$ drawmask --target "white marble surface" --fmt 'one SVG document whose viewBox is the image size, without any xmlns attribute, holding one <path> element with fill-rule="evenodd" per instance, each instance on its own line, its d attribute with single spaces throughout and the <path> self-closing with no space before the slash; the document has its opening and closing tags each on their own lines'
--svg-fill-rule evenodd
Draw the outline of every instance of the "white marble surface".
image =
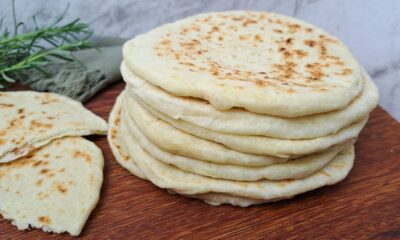
<svg viewBox="0 0 400 240">
<path fill-rule="evenodd" d="M 380 104 L 400 122 L 400 0 L 394 0 L 242 0 L 110 0 L 106 1 L 92 0 L 61 0 L 57 1 L 39 0 L 16 0 L 18 18 L 28 23 L 26 29 L 31 27 L 31 15 L 36 15 L 38 22 L 44 24 L 49 22 L 64 10 L 69 1 L 70 7 L 67 17 L 68 19 L 79 18 L 90 24 L 98 36 L 116 36 L 128 38 L 147 31 L 163 23 L 201 12 L 218 11 L 233 9 L 265 10 L 294 16 L 319 26 L 342 39 L 349 47 L 355 56 L 367 70 L 377 84 L 381 95 Z M 11 20 L 11 0 L 0 0 L 0 16 L 7 20 Z M 6 25 L 12 23 L 6 20 Z"/>
</svg>

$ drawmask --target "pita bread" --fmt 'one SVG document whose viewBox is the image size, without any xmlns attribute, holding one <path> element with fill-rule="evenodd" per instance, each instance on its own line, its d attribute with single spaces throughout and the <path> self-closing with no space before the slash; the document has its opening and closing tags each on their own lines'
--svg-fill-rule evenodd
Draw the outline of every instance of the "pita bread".
<svg viewBox="0 0 400 240">
<path fill-rule="evenodd" d="M 256 114 L 240 109 L 234 109 L 223 111 L 214 108 L 207 102 L 199 99 L 175 96 L 147 82 L 136 75 L 128 69 L 124 63 L 121 66 L 121 71 L 125 81 L 128 82 L 128 93 L 133 93 L 144 103 L 173 119 L 182 120 L 187 122 L 207 129 L 213 131 L 241 135 L 260 135 L 283 139 L 307 139 L 320 137 L 337 133 L 341 129 L 365 117 L 372 109 L 376 107 L 378 100 L 378 91 L 375 85 L 365 72 L 365 85 L 363 90 L 358 97 L 353 100 L 349 105 L 342 109 L 326 113 L 294 118 L 285 118 L 262 114 Z"/>
<path fill-rule="evenodd" d="M 0 212 L 3 217 L 10 220 L 21 230 L 31 227 L 40 228 L 44 231 L 58 233 L 67 232 L 75 236 L 79 235 L 85 223 L 98 201 L 103 178 L 103 169 L 104 161 L 101 151 L 95 144 L 81 137 L 66 137 L 54 140 L 41 148 L 37 149 L 26 156 L 12 162 L 0 164 Z"/>
<path fill-rule="evenodd" d="M 289 17 L 271 13 L 257 12 L 233 11 L 227 12 L 201 14 L 158 27 L 127 42 L 123 48 L 123 56 L 129 68 L 140 77 L 176 96 L 187 96 L 207 100 L 216 109 L 225 110 L 237 107 L 253 112 L 286 117 L 296 117 L 332 111 L 344 108 L 361 92 L 363 82 L 362 69 L 344 44 L 339 40 L 320 29 L 299 20 Z"/>
<path fill-rule="evenodd" d="M 57 94 L 49 93 L 41 93 L 30 91 L 20 91 L 16 92 L 0 92 L 0 163 L 9 162 L 26 155 L 34 149 L 45 145 L 54 139 L 66 136 L 78 136 L 94 134 L 106 134 L 107 128 L 107 123 L 102 119 L 84 108 L 82 104 L 78 102 Z"/>
<path fill-rule="evenodd" d="M 294 140 L 290 140 L 271 138 L 263 136 L 254 136 L 236 135 L 216 132 L 190 124 L 184 121 L 172 119 L 141 103 L 140 104 L 132 97 L 126 97 L 125 100 L 124 108 L 139 127 L 148 138 L 159 147 L 167 151 L 191 158 L 208 161 L 214 161 L 215 157 L 210 154 L 218 155 L 222 151 L 215 151 L 208 147 L 201 146 L 200 141 L 209 144 L 214 144 L 219 143 L 236 152 L 251 154 L 258 156 L 262 155 L 266 157 L 271 158 L 270 156 L 287 159 L 314 153 L 321 151 L 357 136 L 367 122 L 366 118 L 343 129 L 334 135 L 330 135 L 314 139 Z M 239 165 L 248 165 L 248 163 L 235 163 Z"/>
<path fill-rule="evenodd" d="M 140 130 L 127 114 L 122 109 L 121 118 L 121 132 L 132 135 L 141 147 L 157 159 L 167 164 L 173 165 L 183 171 L 194 173 L 200 175 L 223 179 L 247 181 L 255 181 L 265 179 L 275 180 L 292 179 L 300 179 L 308 176 L 322 168 L 349 144 L 349 142 L 343 143 L 316 154 L 310 155 L 283 163 L 278 163 L 262 167 L 230 165 L 228 164 L 220 164 L 184 157 L 164 151 L 151 142 Z"/>
</svg>

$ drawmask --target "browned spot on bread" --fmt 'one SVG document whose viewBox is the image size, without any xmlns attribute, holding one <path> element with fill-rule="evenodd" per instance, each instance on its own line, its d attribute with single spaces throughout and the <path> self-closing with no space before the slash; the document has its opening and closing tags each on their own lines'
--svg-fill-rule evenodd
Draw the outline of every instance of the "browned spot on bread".
<svg viewBox="0 0 400 240">
<path fill-rule="evenodd" d="M 4 145 L 6 142 L 4 139 L 0 139 L 0 145 Z"/>
<path fill-rule="evenodd" d="M 244 20 L 244 17 L 242 16 L 238 17 L 232 17 L 232 20 L 235 21 L 240 21 Z"/>
<path fill-rule="evenodd" d="M 264 87 L 265 86 L 265 82 L 260 80 L 254 80 L 255 83 L 257 87 Z"/>
<path fill-rule="evenodd" d="M 293 51 L 295 52 L 295 54 L 300 58 L 306 57 L 308 54 L 307 52 L 302 50 L 297 49 Z"/>
<path fill-rule="evenodd" d="M 293 88 L 288 88 L 290 89 L 286 90 L 287 93 L 292 94 L 296 92 Z"/>
<path fill-rule="evenodd" d="M 38 218 L 39 222 L 41 222 L 42 224 L 49 225 L 51 223 L 51 219 L 47 216 L 41 216 Z"/>
<path fill-rule="evenodd" d="M 258 22 L 255 20 L 248 19 L 246 20 L 242 23 L 243 28 L 244 27 L 246 27 L 251 24 L 255 24 Z"/>
<path fill-rule="evenodd" d="M 41 186 L 43 182 L 43 180 L 41 179 L 37 181 L 36 181 L 35 185 L 36 183 L 36 186 Z"/>
<path fill-rule="evenodd" d="M 351 69 L 347 68 L 345 69 L 343 69 L 341 73 L 337 73 L 336 75 L 348 75 L 352 73 L 353 71 Z"/>
<path fill-rule="evenodd" d="M 215 26 L 211 29 L 212 32 L 216 32 L 220 31 L 220 28 Z"/>
<path fill-rule="evenodd" d="M 316 41 L 312 40 L 306 40 L 305 39 L 304 44 L 310 47 L 314 47 L 317 43 Z"/>
<path fill-rule="evenodd" d="M 42 161 L 37 161 L 35 162 L 34 162 L 32 166 L 35 167 L 39 166 L 44 162 Z"/>
<path fill-rule="evenodd" d="M 84 152 L 76 150 L 75 152 L 74 150 L 72 156 L 75 158 L 84 158 L 85 161 L 89 163 L 93 160 L 92 159 L 90 155 Z"/>
<path fill-rule="evenodd" d="M 64 186 L 61 184 L 57 184 L 57 190 L 62 193 L 66 193 L 68 189 Z"/>
<path fill-rule="evenodd" d="M 0 107 L 4 108 L 8 108 L 16 106 L 14 104 L 0 103 Z"/>
<path fill-rule="evenodd" d="M 166 39 L 162 41 L 159 43 L 162 45 L 170 45 L 171 44 L 171 40 Z"/>
<path fill-rule="evenodd" d="M 295 180 L 289 179 L 285 180 L 282 180 L 278 182 L 278 184 L 279 186 L 284 187 L 289 184 L 293 182 Z"/>
<path fill-rule="evenodd" d="M 263 42 L 263 41 L 262 37 L 258 34 L 255 35 L 255 40 L 259 42 Z"/>
<path fill-rule="evenodd" d="M 298 24 L 290 24 L 290 23 L 286 25 L 289 30 L 290 33 L 294 33 L 300 30 L 301 28 L 302 27 Z"/>
<path fill-rule="evenodd" d="M 43 169 L 39 172 L 42 174 L 46 174 L 49 173 L 50 170 L 48 169 Z"/>
<path fill-rule="evenodd" d="M 239 38 L 241 41 L 247 40 L 248 39 L 248 35 L 240 35 Z"/>
<path fill-rule="evenodd" d="M 42 123 L 36 120 L 31 120 L 29 129 L 32 130 L 34 130 L 36 128 L 52 128 L 53 126 L 52 124 L 48 123 Z"/>
</svg>

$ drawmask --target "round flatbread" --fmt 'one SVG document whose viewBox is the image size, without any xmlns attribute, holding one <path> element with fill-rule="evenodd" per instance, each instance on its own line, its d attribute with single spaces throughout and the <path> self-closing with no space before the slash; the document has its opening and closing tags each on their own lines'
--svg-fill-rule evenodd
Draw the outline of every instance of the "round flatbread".
<svg viewBox="0 0 400 240">
<path fill-rule="evenodd" d="M 361 91 L 363 83 L 362 69 L 344 44 L 334 37 L 314 26 L 293 18 L 277 14 L 262 12 L 234 11 L 228 12 L 201 14 L 158 27 L 127 42 L 123 48 L 123 56 L 128 66 L 135 74 L 174 95 L 194 97 L 206 100 L 216 109 L 225 110 L 237 107 L 253 112 L 286 117 L 296 117 L 332 111 L 346 107 Z"/>
</svg>

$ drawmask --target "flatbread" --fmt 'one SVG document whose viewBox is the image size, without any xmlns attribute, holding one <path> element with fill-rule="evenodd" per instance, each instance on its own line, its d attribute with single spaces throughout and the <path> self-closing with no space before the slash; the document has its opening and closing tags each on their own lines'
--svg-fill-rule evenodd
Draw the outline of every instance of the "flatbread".
<svg viewBox="0 0 400 240">
<path fill-rule="evenodd" d="M 264 167 L 242 166 L 227 164 L 221 164 L 184 157 L 170 153 L 161 149 L 154 144 L 141 132 L 139 128 L 122 109 L 121 118 L 121 132 L 132 135 L 141 147 L 157 159 L 167 164 L 170 164 L 184 171 L 215 178 L 245 181 L 255 181 L 265 179 L 275 180 L 294 179 L 300 179 L 308 176 L 321 169 L 349 144 L 352 144 L 352 141 L 343 143 L 321 152 L 286 162 L 269 165 Z"/>
<path fill-rule="evenodd" d="M 128 66 L 135 74 L 170 93 L 177 96 L 187 96 L 207 100 L 215 109 L 226 110 L 235 107 L 244 108 L 251 112 L 287 117 L 296 117 L 332 111 L 344 108 L 361 92 L 363 82 L 362 69 L 344 44 L 334 37 L 320 29 L 299 20 L 278 14 L 262 12 L 234 11 L 228 12 L 200 14 L 158 27 L 127 42 L 123 48 L 123 56 Z"/>
<path fill-rule="evenodd" d="M 336 133 L 341 129 L 359 120 L 369 114 L 372 109 L 376 107 L 378 100 L 378 92 L 377 88 L 368 75 L 365 73 L 365 85 L 362 92 L 349 105 L 342 109 L 326 113 L 294 118 L 285 118 L 262 114 L 253 113 L 240 109 L 234 109 L 223 111 L 216 109 L 207 102 L 199 99 L 175 96 L 147 82 L 136 75 L 125 66 L 124 62 L 121 66 L 121 71 L 124 79 L 128 84 L 129 93 L 133 93 L 143 102 L 171 118 L 185 121 L 212 131 L 241 135 L 257 135 L 266 136 L 283 139 L 306 139 L 320 137 Z"/>
<path fill-rule="evenodd" d="M 95 144 L 81 137 L 64 137 L 53 141 L 46 145 L 17 160 L 7 163 L 0 164 L 0 213 L 4 218 L 8 219 L 21 230 L 27 229 L 31 227 L 40 228 L 44 231 L 58 233 L 67 232 L 75 236 L 79 235 L 87 219 L 99 200 L 100 191 L 103 179 L 103 168 L 104 162 L 102 152 Z"/>
<path fill-rule="evenodd" d="M 51 93 L 41 93 L 30 91 L 19 91 L 15 92 L 0 92 L 0 163 L 9 162 L 26 155 L 34 149 L 45 145 L 54 139 L 66 136 L 80 136 L 94 134 L 106 134 L 107 130 L 107 123 L 102 119 L 84 108 L 82 104 L 78 102 L 57 94 Z"/>
<path fill-rule="evenodd" d="M 172 119 L 141 103 L 139 104 L 134 97 L 125 97 L 125 109 L 140 128 L 151 141 L 161 148 L 168 151 L 184 156 L 201 160 L 214 161 L 215 157 L 210 154 L 216 155 L 221 153 L 221 151 L 215 151 L 210 148 L 202 146 L 199 142 L 210 144 L 214 144 L 219 143 L 234 151 L 258 156 L 262 155 L 268 157 L 273 156 L 286 159 L 293 158 L 321 151 L 350 139 L 356 138 L 366 123 L 367 118 L 353 124 L 341 130 L 335 134 L 313 139 L 295 140 L 289 140 L 265 137 L 266 136 L 250 136 L 229 134 L 216 132 L 190 124 L 181 120 Z M 245 164 L 236 163 L 242 165 L 247 165 Z"/>
</svg>

